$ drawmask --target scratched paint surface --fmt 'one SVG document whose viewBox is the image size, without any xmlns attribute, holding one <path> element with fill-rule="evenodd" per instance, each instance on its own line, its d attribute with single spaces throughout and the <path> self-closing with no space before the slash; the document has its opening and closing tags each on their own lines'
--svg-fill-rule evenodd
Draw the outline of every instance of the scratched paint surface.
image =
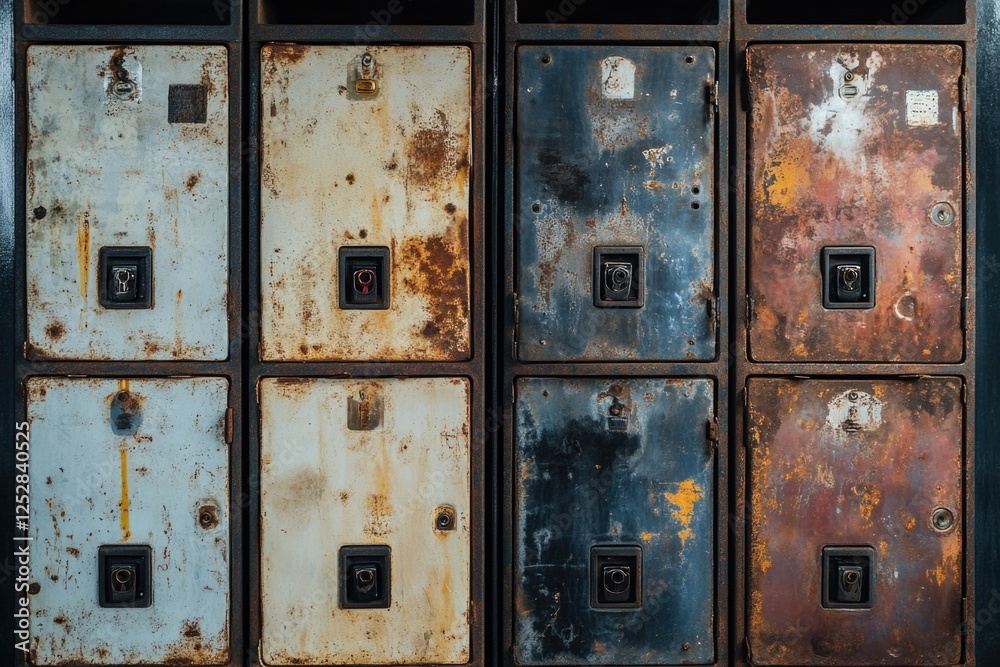
<svg viewBox="0 0 1000 667">
<path fill-rule="evenodd" d="M 266 360 L 401 360 L 454 361 L 469 359 L 471 350 L 470 279 L 471 50 L 460 46 L 321 46 L 271 45 L 262 48 L 261 243 L 261 355 Z M 389 308 L 385 310 L 348 310 L 339 308 L 338 250 L 342 247 L 389 247 Z M 356 92 L 359 63 L 366 53 L 372 56 L 377 93 L 363 96 Z"/>
<path fill-rule="evenodd" d="M 960 379 L 939 377 L 916 380 L 822 380 L 754 379 L 749 380 L 748 445 L 750 449 L 750 531 L 748 638 L 754 665 L 949 665 L 962 662 L 961 624 L 963 579 L 962 524 L 963 410 Z M 868 609 L 828 609 L 822 607 L 820 554 L 825 546 L 871 546 L 875 552 L 874 608 Z M 949 509 L 957 519 L 954 527 L 944 533 L 932 527 L 930 517 L 937 508 Z"/>
<path fill-rule="evenodd" d="M 962 119 L 959 109 L 959 83 L 964 56 L 958 45 L 753 45 L 747 51 L 751 101 L 749 163 L 749 292 L 753 302 L 750 332 L 751 355 L 758 361 L 958 362 L 962 359 L 963 236 Z M 875 248 L 875 307 L 870 309 L 823 309 L 820 261 L 823 246 L 866 246 Z M 936 203 L 948 203 L 955 211 L 954 220 L 944 226 L 931 218 Z"/>
<path fill-rule="evenodd" d="M 714 455 L 705 430 L 713 414 L 713 386 L 710 380 L 633 380 L 524 378 L 517 382 L 515 481 L 516 485 L 515 658 L 521 664 L 706 664 L 714 661 L 713 610 Z M 593 609 L 590 604 L 590 554 L 592 545 L 639 545 L 642 549 L 643 607 L 631 609 Z"/>
<path fill-rule="evenodd" d="M 715 53 L 710 47 L 531 46 L 518 49 L 516 207 L 518 323 L 518 355 L 523 361 L 708 360 L 715 357 L 714 273 L 714 115 L 708 100 L 709 85 L 714 81 Z M 645 250 L 645 305 L 640 308 L 598 308 L 593 303 L 593 249 L 597 246 L 643 246 Z"/>
<path fill-rule="evenodd" d="M 222 46 L 34 46 L 27 51 L 28 115 L 26 227 L 29 357 L 73 359 L 221 360 L 227 358 L 228 212 L 228 57 Z M 144 310 L 104 309 L 99 302 L 98 256 L 102 246 L 146 246 L 152 248 L 153 278 L 153 308 Z M 169 86 L 177 84 L 206 86 L 206 114 L 204 123 L 169 123 Z M 131 97 L 121 98 L 112 93 L 116 82 L 125 77 L 137 90 Z"/>
<path fill-rule="evenodd" d="M 470 657 L 470 570 L 469 383 L 462 378 L 415 378 L 370 380 L 264 379 L 259 386 L 262 416 L 261 505 L 262 657 L 266 664 L 463 664 Z M 343 545 L 388 545 L 391 550 L 390 609 L 339 609 L 338 552 Z M 352 398 L 367 406 L 381 400 L 381 418 L 371 430 L 349 430 L 348 405 Z M 458 522 L 454 531 L 434 531 L 436 509 L 445 505 L 453 507 Z"/>
<path fill-rule="evenodd" d="M 222 664 L 229 659 L 229 454 L 224 435 L 228 382 L 222 378 L 117 380 L 36 378 L 28 381 L 27 415 L 31 425 L 31 478 L 32 581 L 39 583 L 40 593 L 30 596 L 32 662 L 39 665 Z M 100 608 L 98 601 L 98 547 L 117 544 L 148 545 L 152 550 L 152 605 L 147 608 Z M 121 391 L 128 391 L 130 413 L 135 415 L 133 433 L 115 434 L 111 416 Z M 209 505 L 218 508 L 218 526 L 201 527 L 198 509 Z"/>
</svg>

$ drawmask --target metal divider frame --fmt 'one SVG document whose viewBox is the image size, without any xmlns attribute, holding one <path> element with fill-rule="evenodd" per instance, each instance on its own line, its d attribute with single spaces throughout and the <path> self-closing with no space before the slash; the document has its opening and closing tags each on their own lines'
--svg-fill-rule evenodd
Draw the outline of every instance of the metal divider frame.
<svg viewBox="0 0 1000 667">
<path fill-rule="evenodd" d="M 975 139 L 976 133 L 976 1 L 964 0 L 965 23 L 944 25 L 892 23 L 889 15 L 879 24 L 846 24 L 838 25 L 750 23 L 747 16 L 751 0 L 734 1 L 733 42 L 734 92 L 733 137 L 733 247 L 731 270 L 733 278 L 733 343 L 732 396 L 733 462 L 730 493 L 733 513 L 733 593 L 732 626 L 734 663 L 740 667 L 758 663 L 749 639 L 750 596 L 750 450 L 748 381 L 758 378 L 870 380 L 909 380 L 950 377 L 961 379 L 964 421 L 964 452 L 961 486 L 963 513 L 960 521 L 965 530 L 960 569 L 964 576 L 961 628 L 964 633 L 960 664 L 975 665 L 975 592 L 974 477 L 976 277 Z M 781 43 L 822 46 L 832 43 L 872 43 L 894 44 L 956 44 L 962 47 L 964 60 L 960 89 L 963 162 L 960 168 L 964 236 L 962 301 L 963 357 L 958 363 L 813 362 L 753 361 L 749 344 L 750 327 L 754 314 L 750 288 L 750 191 L 748 46 Z M 833 656 L 838 664 L 851 664 Z M 906 622 L 897 618 L 897 627 Z"/>
<path fill-rule="evenodd" d="M 212 25 L 156 24 L 152 21 L 145 25 L 60 23 L 49 13 L 45 22 L 33 21 L 26 3 L 14 2 L 15 168 L 15 212 L 14 331 L 14 383 L 17 387 L 15 419 L 26 420 L 27 381 L 36 377 L 114 379 L 217 377 L 229 381 L 224 442 L 229 446 L 229 495 L 228 502 L 230 583 L 228 629 L 229 638 L 227 666 L 243 665 L 244 586 L 243 545 L 244 534 L 243 465 L 243 335 L 243 190 L 242 179 L 243 139 L 243 6 L 234 0 L 211 5 L 219 21 Z M 26 219 L 27 93 L 26 53 L 31 45 L 81 44 L 103 45 L 218 45 L 225 48 L 228 58 L 228 98 L 227 203 L 228 291 L 224 302 L 228 318 L 226 359 L 218 361 L 92 361 L 27 359 Z M 17 650 L 14 664 L 28 666 L 27 656 Z M 187 659 L 197 659 L 198 651 L 193 642 Z M 61 12 L 61 6 L 54 3 L 49 8 Z"/>
<path fill-rule="evenodd" d="M 501 64 L 502 100 L 498 107 L 502 116 L 503 144 L 498 143 L 496 160 L 498 177 L 503 172 L 501 220 L 497 231 L 502 233 L 502 282 L 497 293 L 499 345 L 496 360 L 502 365 L 497 374 L 503 428 L 498 475 L 502 480 L 502 488 L 498 488 L 502 531 L 497 575 L 502 584 L 497 664 L 515 665 L 516 583 L 516 494 L 515 385 L 519 378 L 571 378 L 578 381 L 599 378 L 629 380 L 656 379 L 709 379 L 714 386 L 716 437 L 714 453 L 715 470 L 714 503 L 714 665 L 729 665 L 729 528 L 731 522 L 728 495 L 730 488 L 728 451 L 730 350 L 728 259 L 729 251 L 729 72 L 730 7 L 727 1 L 719 1 L 717 22 L 681 25 L 653 24 L 642 25 L 574 23 L 572 13 L 542 24 L 517 21 L 517 0 L 509 0 L 501 5 L 505 16 L 497 48 Z M 527 362 L 519 360 L 515 347 L 517 343 L 517 223 L 518 209 L 516 173 L 517 48 L 523 45 L 654 46 L 707 46 L 715 49 L 715 78 L 718 88 L 714 143 L 715 165 L 711 180 L 716 199 L 714 212 L 715 274 L 714 296 L 717 314 L 715 357 L 704 361 L 617 361 Z"/>
<path fill-rule="evenodd" d="M 487 332 L 491 302 L 486 286 L 492 278 L 487 270 L 491 214 L 487 206 L 489 169 L 486 155 L 490 110 L 488 73 L 491 65 L 487 42 L 487 5 L 485 0 L 474 0 L 471 23 L 450 25 L 414 25 L 409 22 L 393 23 L 391 19 L 376 27 L 354 24 L 297 24 L 268 22 L 263 0 L 248 2 L 248 88 L 249 114 L 247 141 L 249 157 L 247 255 L 248 260 L 247 325 L 249 362 L 246 386 L 248 399 L 248 566 L 249 570 L 248 595 L 247 665 L 266 665 L 261 651 L 262 623 L 261 547 L 262 543 L 261 486 L 262 409 L 259 402 L 261 381 L 272 378 L 380 380 L 394 378 L 465 378 L 471 387 L 469 468 L 471 501 L 470 607 L 469 611 L 470 641 L 468 665 L 487 665 L 486 628 L 492 614 L 487 605 L 488 551 L 491 541 L 488 532 L 489 492 L 491 467 L 486 458 L 495 422 L 487 416 L 487 401 L 491 397 L 487 367 L 492 353 Z M 471 50 L 471 164 L 469 200 L 469 237 L 471 353 L 465 361 L 266 361 L 262 358 L 261 337 L 262 302 L 261 253 L 262 48 L 269 44 L 356 46 L 361 50 L 370 45 L 466 46 Z M 337 585 L 328 577 L 323 585 Z"/>
</svg>

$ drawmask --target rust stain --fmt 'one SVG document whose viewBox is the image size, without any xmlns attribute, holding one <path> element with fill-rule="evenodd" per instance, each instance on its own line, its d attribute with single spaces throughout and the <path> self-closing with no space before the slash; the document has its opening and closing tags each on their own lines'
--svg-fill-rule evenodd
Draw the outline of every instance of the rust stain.
<svg viewBox="0 0 1000 667">
<path fill-rule="evenodd" d="M 276 44 L 274 45 L 268 45 L 262 52 L 262 58 L 268 63 L 272 65 L 279 65 L 288 66 L 295 65 L 301 62 L 308 51 L 308 47 L 294 44 Z"/>
<path fill-rule="evenodd" d="M 881 494 L 878 488 L 873 486 L 863 484 L 859 484 L 851 487 L 851 490 L 858 496 L 859 508 L 861 515 L 865 521 L 870 521 L 873 512 L 878 505 L 881 499 Z"/>
<path fill-rule="evenodd" d="M 468 352 L 467 333 L 469 322 L 469 287 L 470 279 L 467 268 L 468 240 L 464 235 L 454 234 L 450 237 L 434 236 L 423 239 L 415 238 L 407 240 L 400 252 L 403 263 L 410 269 L 402 279 L 406 287 L 416 293 L 425 295 L 430 317 L 419 329 L 424 336 L 422 345 L 429 345 L 443 352 Z M 463 220 L 458 231 L 464 231 L 468 223 Z"/>
<path fill-rule="evenodd" d="M 62 338 L 65 334 L 65 328 L 61 322 L 54 322 L 45 327 L 45 335 L 51 340 L 55 342 Z"/>
<path fill-rule="evenodd" d="M 678 534 L 682 542 L 682 549 L 686 541 L 694 536 L 693 532 L 690 527 L 696 503 L 702 499 L 702 488 L 692 479 L 688 479 L 679 483 L 676 493 L 664 493 L 664 497 L 678 509 L 671 510 L 671 516 L 684 527 Z"/>
<path fill-rule="evenodd" d="M 377 494 L 370 494 L 366 500 L 366 521 L 363 530 L 366 535 L 373 539 L 383 539 L 391 532 L 391 520 L 392 508 L 386 494 L 379 493 Z"/>
<path fill-rule="evenodd" d="M 201 178 L 201 171 L 193 173 L 187 178 L 186 183 L 186 189 L 191 192 L 199 182 Z"/>
<path fill-rule="evenodd" d="M 78 227 L 77 238 L 77 246 L 79 277 L 79 285 L 80 295 L 86 299 L 89 279 L 90 261 L 90 224 L 85 214 Z"/>
<path fill-rule="evenodd" d="M 355 177 L 353 173 L 348 173 L 345 178 L 349 185 L 353 185 L 355 182 Z"/>
<path fill-rule="evenodd" d="M 127 455 L 127 450 L 123 444 L 120 450 L 120 457 L 121 479 L 122 483 L 121 492 L 121 499 L 119 504 L 120 510 L 120 520 L 124 543 L 131 539 L 129 511 L 128 472 Z"/>
</svg>

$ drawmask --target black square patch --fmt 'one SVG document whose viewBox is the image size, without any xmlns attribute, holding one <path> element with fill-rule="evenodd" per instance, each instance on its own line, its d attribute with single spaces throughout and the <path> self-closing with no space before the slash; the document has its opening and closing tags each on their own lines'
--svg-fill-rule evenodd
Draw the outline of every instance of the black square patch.
<svg viewBox="0 0 1000 667">
<path fill-rule="evenodd" d="M 169 86 L 168 99 L 168 123 L 207 123 L 207 87 L 202 84 L 173 84 Z"/>
</svg>

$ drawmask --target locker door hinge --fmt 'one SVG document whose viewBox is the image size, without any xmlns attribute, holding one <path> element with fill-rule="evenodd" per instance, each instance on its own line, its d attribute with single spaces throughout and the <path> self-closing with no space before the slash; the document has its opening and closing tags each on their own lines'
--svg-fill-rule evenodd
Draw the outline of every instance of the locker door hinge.
<svg viewBox="0 0 1000 667">
<path fill-rule="evenodd" d="M 706 439 L 713 444 L 713 448 L 718 444 L 718 426 L 716 421 L 714 418 L 706 421 Z"/>
<path fill-rule="evenodd" d="M 745 647 L 746 659 L 749 664 L 753 665 L 752 649 L 750 639 L 746 637 L 745 643 Z"/>
<path fill-rule="evenodd" d="M 707 300 L 707 316 L 713 333 L 718 330 L 720 322 L 720 316 L 717 304 L 717 297 L 714 296 Z"/>
<path fill-rule="evenodd" d="M 756 315 L 755 312 L 755 303 L 753 297 L 748 294 L 745 297 L 745 310 L 746 314 L 745 321 L 745 325 L 748 330 L 751 328 L 752 322 Z"/>
<path fill-rule="evenodd" d="M 225 417 L 225 444 L 232 444 L 233 440 L 234 423 L 233 418 L 233 407 L 227 407 Z"/>
<path fill-rule="evenodd" d="M 513 360 L 517 360 L 517 346 L 518 324 L 519 311 L 518 310 L 518 294 L 513 292 L 513 320 L 512 343 L 512 347 L 511 351 Z"/>
<path fill-rule="evenodd" d="M 750 72 L 751 64 L 749 48 L 744 54 L 744 66 L 743 71 L 739 74 L 740 80 L 740 98 L 741 106 L 744 111 L 750 111 L 752 104 L 752 97 L 750 87 Z"/>
<path fill-rule="evenodd" d="M 963 382 L 961 390 L 961 400 L 963 405 L 967 404 L 967 396 L 968 392 L 967 383 Z"/>
<path fill-rule="evenodd" d="M 959 111 L 964 114 L 967 112 L 968 96 L 968 76 L 964 74 L 960 76 L 959 83 Z"/>
<path fill-rule="evenodd" d="M 717 81 L 710 82 L 708 86 L 708 103 L 714 112 L 718 113 L 719 103 L 719 82 Z"/>
<path fill-rule="evenodd" d="M 967 327 L 967 319 L 968 303 L 969 299 L 966 295 L 962 300 L 961 310 L 960 315 L 960 327 L 964 332 Z"/>
</svg>

